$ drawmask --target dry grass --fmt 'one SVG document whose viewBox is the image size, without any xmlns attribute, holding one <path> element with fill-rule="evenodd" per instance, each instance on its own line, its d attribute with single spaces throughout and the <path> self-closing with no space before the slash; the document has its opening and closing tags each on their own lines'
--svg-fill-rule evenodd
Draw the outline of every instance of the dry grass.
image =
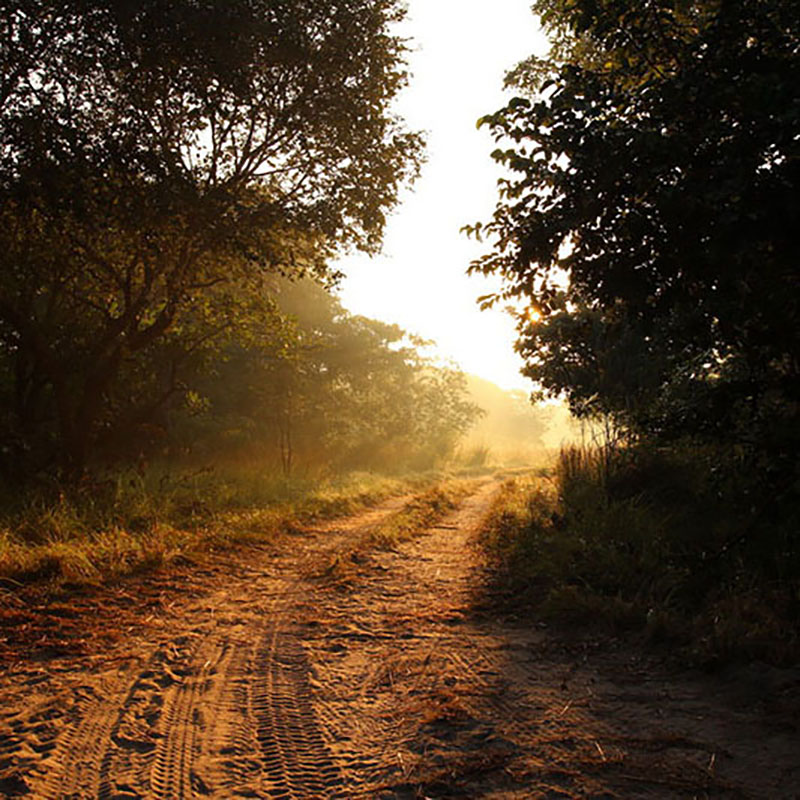
<svg viewBox="0 0 800 800">
<path fill-rule="evenodd" d="M 59 583 L 93 583 L 108 577 L 154 568 L 181 559 L 192 559 L 204 552 L 227 548 L 241 542 L 266 541 L 287 527 L 319 519 L 351 514 L 391 496 L 428 486 L 438 478 L 433 474 L 400 479 L 357 472 L 331 481 L 290 481 L 265 475 L 230 472 L 224 475 L 195 473 L 165 481 L 163 476 L 134 476 L 119 480 L 112 486 L 100 486 L 88 495 L 84 490 L 69 497 L 62 494 L 51 502 L 41 497 L 28 499 L 0 520 L 0 580 L 10 584 L 48 581 Z"/>
<path fill-rule="evenodd" d="M 395 547 L 401 542 L 412 538 L 438 522 L 450 512 L 454 511 L 460 499 L 474 490 L 475 481 L 451 480 L 436 485 L 406 504 L 403 509 L 380 524 L 367 535 L 365 544 L 390 549 Z"/>
<path fill-rule="evenodd" d="M 400 509 L 352 541 L 348 546 L 337 551 L 321 576 L 340 585 L 347 585 L 365 562 L 365 552 L 375 549 L 393 550 L 402 542 L 412 539 L 438 523 L 449 513 L 455 509 L 462 498 L 473 491 L 476 481 L 467 479 L 447 479 L 432 486 L 413 498 Z"/>
<path fill-rule="evenodd" d="M 800 652 L 796 584 L 787 565 L 781 565 L 787 576 L 776 579 L 767 559 L 758 560 L 759 552 L 724 550 L 740 522 L 698 479 L 698 474 L 671 454 L 616 452 L 573 447 L 563 450 L 551 479 L 517 477 L 508 481 L 496 501 L 481 539 L 495 566 L 497 595 L 510 605 L 532 607 L 539 618 L 569 624 L 602 624 L 616 631 L 635 629 L 645 632 L 650 639 L 677 645 L 690 660 L 707 664 L 752 657 L 776 664 L 792 663 Z"/>
</svg>

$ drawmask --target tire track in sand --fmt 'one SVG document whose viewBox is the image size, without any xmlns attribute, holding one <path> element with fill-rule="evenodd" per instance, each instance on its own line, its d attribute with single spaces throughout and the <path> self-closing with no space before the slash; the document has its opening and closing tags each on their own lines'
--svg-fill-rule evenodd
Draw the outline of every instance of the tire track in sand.
<svg viewBox="0 0 800 800">
<path fill-rule="evenodd" d="M 76 673 L 45 705 L 63 698 L 59 724 L 47 731 L 44 744 L 36 741 L 38 716 L 44 707 L 25 709 L 23 692 L 19 693 L 19 709 L 9 709 L 14 723 L 2 740 L 3 762 L 9 769 L 0 774 L 0 791 L 19 785 L 19 795 L 54 800 L 210 797 L 216 798 L 265 797 L 289 800 L 354 797 L 360 755 L 331 751 L 310 680 L 308 656 L 298 626 L 308 616 L 309 600 L 320 600 L 312 576 L 319 575 L 333 552 L 402 507 L 409 497 L 394 499 L 357 517 L 330 522 L 287 540 L 283 549 L 252 553 L 218 568 L 219 587 L 168 618 L 158 642 L 137 642 L 135 634 L 118 660 L 125 665 L 102 673 Z"/>
<path fill-rule="evenodd" d="M 332 758 L 324 741 L 312 703 L 311 689 L 308 679 L 308 659 L 298 638 L 275 627 L 263 641 L 256 654 L 255 667 L 260 679 L 253 687 L 252 707 L 257 729 L 257 736 L 265 771 L 265 785 L 271 797 L 298 800 L 305 798 L 330 798 L 345 797 L 340 791 L 344 783 L 339 768 Z"/>
<path fill-rule="evenodd" d="M 101 797 L 101 787 L 100 767 L 110 744 L 112 731 L 118 722 L 121 710 L 118 706 L 108 704 L 106 691 L 124 691 L 123 684 L 116 686 L 101 686 L 100 691 L 93 689 L 78 704 L 79 714 L 59 740 L 51 758 L 45 759 L 42 765 L 42 782 L 38 788 L 34 778 L 31 795 L 49 800 Z"/>
<path fill-rule="evenodd" d="M 211 705 L 212 714 L 216 711 L 207 698 L 214 686 L 217 667 L 225 649 L 224 645 L 214 638 L 199 649 L 187 674 L 166 696 L 162 724 L 164 735 L 156 748 L 150 781 L 154 797 L 166 799 L 209 794 L 209 789 L 192 768 L 198 748 L 198 739 L 201 732 L 203 719 L 201 710 L 204 705 Z"/>
</svg>

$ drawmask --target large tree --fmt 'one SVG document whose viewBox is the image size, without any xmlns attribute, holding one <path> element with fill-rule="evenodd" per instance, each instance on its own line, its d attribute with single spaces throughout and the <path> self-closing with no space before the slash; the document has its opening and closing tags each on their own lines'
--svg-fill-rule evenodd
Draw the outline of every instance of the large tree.
<svg viewBox="0 0 800 800">
<path fill-rule="evenodd" d="M 573 0 L 541 0 L 535 5 L 556 40 L 552 59 L 527 61 L 510 75 L 522 95 L 485 120 L 501 144 L 494 157 L 511 169 L 492 221 L 476 230 L 493 241 L 495 249 L 473 265 L 473 270 L 504 275 L 508 294 L 525 298 L 530 307 L 520 322 L 520 350 L 528 357 L 529 373 L 552 392 L 566 391 L 578 409 L 612 411 L 647 433 L 697 432 L 716 438 L 779 446 L 786 455 L 798 444 L 800 389 L 800 319 L 797 232 L 800 220 L 800 4 L 795 0 Z"/>
<path fill-rule="evenodd" d="M 327 259 L 337 248 L 354 246 L 371 252 L 379 246 L 386 213 L 395 203 L 399 184 L 416 173 L 421 140 L 390 113 L 391 102 L 407 79 L 403 66 L 405 44 L 391 29 L 403 12 L 398 0 L 282 0 L 117 2 L 113 0 L 19 0 L 0 3 L 0 199 L 0 389 L 3 393 L 4 446 L 30 450 L 34 440 L 73 474 L 83 470 L 91 444 L 101 435 L 108 397 L 126 362 L 138 358 L 225 281 L 241 289 L 256 272 L 325 272 Z"/>
</svg>

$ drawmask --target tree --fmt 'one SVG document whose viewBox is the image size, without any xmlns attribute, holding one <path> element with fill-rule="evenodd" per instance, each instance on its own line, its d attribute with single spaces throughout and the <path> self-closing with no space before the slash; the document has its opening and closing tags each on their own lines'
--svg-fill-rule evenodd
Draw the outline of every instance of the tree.
<svg viewBox="0 0 800 800">
<path fill-rule="evenodd" d="M 19 431 L 42 430 L 64 470 L 79 475 L 101 430 L 107 398 L 125 362 L 138 359 L 221 284 L 246 285 L 248 276 L 263 272 L 324 274 L 328 257 L 341 246 L 373 251 L 379 246 L 386 212 L 394 205 L 400 183 L 416 174 L 421 141 L 389 113 L 390 104 L 407 79 L 402 65 L 406 44 L 389 30 L 403 13 L 397 0 L 270 2 L 266 0 L 120 3 L 113 0 L 20 0 L 0 4 L 4 34 L 0 42 L 0 253 L 0 345 L 8 448 Z"/>
<path fill-rule="evenodd" d="M 795 78 L 800 62 L 800 4 L 795 0 L 598 2 L 542 0 L 536 6 L 557 38 L 554 60 L 523 65 L 511 77 L 526 93 L 483 121 L 504 144 L 493 156 L 511 170 L 490 223 L 470 229 L 493 240 L 494 250 L 472 265 L 472 270 L 503 275 L 508 295 L 526 298 L 532 307 L 520 323 L 520 349 L 529 359 L 529 373 L 555 394 L 566 387 L 576 400 L 620 413 L 646 433 L 660 435 L 687 433 L 781 448 L 784 460 L 800 443 L 800 320 L 796 232 L 800 219 L 800 89 Z M 595 368 L 615 362 L 631 367 L 623 382 L 606 380 L 609 371 Z M 769 420 L 779 419 L 782 443 L 768 430 Z M 560 364 L 583 370 L 566 378 Z"/>
<path fill-rule="evenodd" d="M 451 454 L 460 436 L 470 427 L 480 412 L 468 399 L 463 374 L 431 363 L 418 353 L 419 342 L 397 326 L 349 314 L 325 287 L 309 279 L 294 281 L 276 280 L 272 288 L 273 315 L 250 315 L 247 331 L 231 330 L 229 339 L 213 357 L 213 369 L 202 368 L 186 382 L 202 400 L 203 413 L 192 420 L 192 438 L 197 449 L 210 446 L 217 453 L 226 446 L 240 456 L 243 452 L 269 459 L 274 454 L 287 474 L 297 463 L 365 468 L 428 467 Z M 271 327 L 264 328 L 264 319 L 272 319 Z"/>
</svg>

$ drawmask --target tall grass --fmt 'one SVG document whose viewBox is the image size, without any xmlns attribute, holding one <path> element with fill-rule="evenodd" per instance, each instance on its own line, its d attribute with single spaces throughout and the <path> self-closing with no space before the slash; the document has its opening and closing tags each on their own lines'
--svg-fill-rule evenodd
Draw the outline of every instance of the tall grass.
<svg viewBox="0 0 800 800">
<path fill-rule="evenodd" d="M 782 532 L 765 532 L 753 542 L 742 536 L 743 522 L 738 507 L 730 499 L 737 487 L 720 485 L 696 450 L 652 451 L 571 447 L 562 450 L 550 479 L 514 479 L 506 485 L 490 516 L 483 540 L 496 565 L 511 604 L 531 604 L 542 618 L 577 623 L 603 623 L 616 629 L 641 629 L 651 638 L 678 642 L 693 659 L 708 660 L 751 657 L 782 664 L 800 656 L 800 625 L 796 611 L 800 600 L 800 572 L 781 556 L 789 553 L 762 546 L 766 536 L 781 541 Z"/>
<path fill-rule="evenodd" d="M 172 470 L 154 467 L 143 473 L 131 470 L 66 491 L 29 493 L 6 501 L 0 521 L 0 580 L 17 584 L 32 581 L 85 582 L 148 568 L 179 559 L 193 558 L 201 552 L 229 546 L 237 542 L 267 540 L 288 525 L 350 513 L 395 494 L 425 486 L 437 478 L 432 474 L 401 478 L 356 472 L 333 478 L 285 478 L 251 464 L 236 463 L 214 469 Z"/>
</svg>

